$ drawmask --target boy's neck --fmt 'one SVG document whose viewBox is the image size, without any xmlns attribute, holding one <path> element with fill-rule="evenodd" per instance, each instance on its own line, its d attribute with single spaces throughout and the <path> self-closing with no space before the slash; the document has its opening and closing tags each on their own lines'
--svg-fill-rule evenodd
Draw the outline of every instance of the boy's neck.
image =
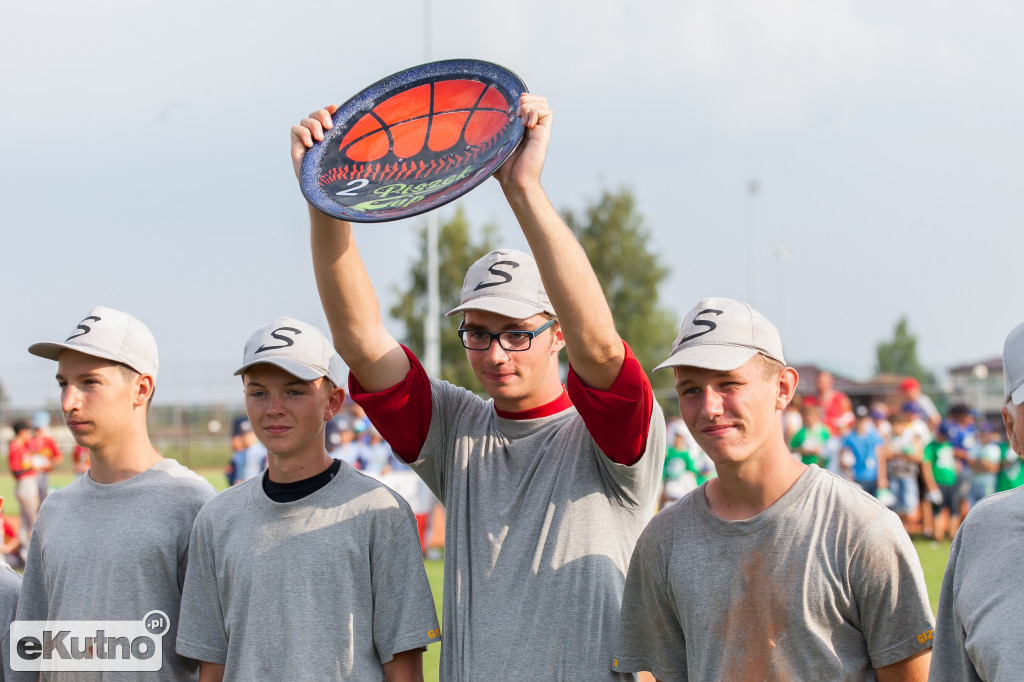
<svg viewBox="0 0 1024 682">
<path fill-rule="evenodd" d="M 276 483 L 291 483 L 309 478 L 321 473 L 331 466 L 333 460 L 327 453 L 325 448 L 310 454 L 297 457 L 281 457 L 268 451 L 268 473 L 270 480 Z"/>
<path fill-rule="evenodd" d="M 143 432 L 136 438 L 100 447 L 90 448 L 90 465 L 89 476 L 95 482 L 105 484 L 117 483 L 133 477 L 147 470 L 164 458 L 152 445 L 147 433 Z"/>
<path fill-rule="evenodd" d="M 761 456 L 736 465 L 718 467 L 718 477 L 711 480 L 705 487 L 705 498 L 710 511 L 716 516 L 728 521 L 744 520 L 760 514 L 784 495 L 808 468 L 792 456 L 780 438 L 779 443 L 774 443 Z"/>
</svg>

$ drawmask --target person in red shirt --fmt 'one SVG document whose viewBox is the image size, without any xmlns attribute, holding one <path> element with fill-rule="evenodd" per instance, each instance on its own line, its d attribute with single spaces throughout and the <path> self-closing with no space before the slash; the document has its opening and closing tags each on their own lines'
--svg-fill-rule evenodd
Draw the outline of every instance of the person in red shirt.
<svg viewBox="0 0 1024 682">
<path fill-rule="evenodd" d="M 18 529 L 11 519 L 6 516 L 2 515 L 4 504 L 4 498 L 0 495 L 0 523 L 2 523 L 3 543 L 0 547 L 0 558 L 7 562 L 12 568 L 19 569 L 25 568 L 22 560 L 19 552 L 21 544 L 18 534 Z"/>
<path fill-rule="evenodd" d="M 90 466 L 90 454 L 88 448 L 83 447 L 76 444 L 72 451 L 72 462 L 73 470 L 76 476 L 81 476 L 89 470 Z"/>
<path fill-rule="evenodd" d="M 47 429 L 50 423 L 50 416 L 47 412 L 39 411 L 33 418 L 33 434 L 29 441 L 33 464 L 36 470 L 40 505 L 46 497 L 49 491 L 50 472 L 57 463 L 62 460 L 63 454 L 52 436 Z"/>
<path fill-rule="evenodd" d="M 20 555 L 23 562 L 26 558 L 28 545 L 31 538 L 32 531 L 40 505 L 38 484 L 36 476 L 36 470 L 33 464 L 30 443 L 32 429 L 26 421 L 20 420 L 13 424 L 15 436 L 9 445 L 9 464 L 11 472 L 16 481 L 15 496 L 19 503 L 21 512 L 20 517 L 19 537 L 21 544 Z"/>
<path fill-rule="evenodd" d="M 833 435 L 838 435 L 853 424 L 854 416 L 850 400 L 845 394 L 833 388 L 833 378 L 830 372 L 822 371 L 818 373 L 816 382 L 818 391 L 817 400 L 821 410 L 822 420 L 829 429 Z"/>
</svg>

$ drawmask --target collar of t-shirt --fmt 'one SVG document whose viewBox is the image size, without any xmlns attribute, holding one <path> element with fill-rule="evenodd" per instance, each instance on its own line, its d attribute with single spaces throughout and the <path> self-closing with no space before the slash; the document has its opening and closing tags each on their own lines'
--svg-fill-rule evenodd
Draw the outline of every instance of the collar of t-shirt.
<svg viewBox="0 0 1024 682">
<path fill-rule="evenodd" d="M 324 471 L 311 477 L 290 483 L 277 483 L 270 480 L 268 471 L 263 477 L 262 484 L 264 492 L 273 502 L 284 503 L 296 501 L 310 495 L 328 484 L 339 472 L 342 464 L 341 460 L 334 460 L 330 466 Z"/>
<path fill-rule="evenodd" d="M 505 419 L 516 420 L 523 420 L 540 418 L 553 415 L 572 407 L 572 403 L 565 387 L 563 384 L 561 396 L 546 404 L 533 408 L 519 412 L 505 412 L 495 407 L 495 411 L 498 416 Z"/>
</svg>

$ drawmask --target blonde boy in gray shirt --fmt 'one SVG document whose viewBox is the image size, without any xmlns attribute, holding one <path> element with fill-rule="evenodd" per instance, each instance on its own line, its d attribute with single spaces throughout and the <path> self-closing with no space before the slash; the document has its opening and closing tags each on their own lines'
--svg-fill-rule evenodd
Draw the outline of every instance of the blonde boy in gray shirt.
<svg viewBox="0 0 1024 682">
<path fill-rule="evenodd" d="M 927 674 L 933 623 L 920 562 L 897 516 L 862 491 L 814 465 L 806 466 L 792 457 L 783 438 L 780 414 L 792 399 L 799 380 L 796 371 L 786 365 L 777 328 L 751 307 L 733 299 L 707 298 L 688 312 L 669 358 L 657 368 L 673 370 L 682 419 L 715 465 L 719 475 L 656 516 L 639 538 L 630 563 L 622 601 L 620 638 L 612 664 L 615 670 L 652 672 L 658 680 L 792 679 L 797 680 L 921 680 Z"/>
<path fill-rule="evenodd" d="M 204 507 L 195 524 L 177 642 L 178 653 L 201 661 L 202 680 L 344 680 L 409 682 L 422 679 L 422 650 L 441 636 L 422 560 L 414 517 L 407 503 L 394 492 L 325 452 L 323 426 L 341 409 L 344 399 L 341 359 L 318 328 L 290 318 L 280 318 L 256 331 L 246 344 L 241 368 L 247 413 L 255 435 L 267 447 L 269 467 L 262 475 L 226 490 Z"/>
</svg>

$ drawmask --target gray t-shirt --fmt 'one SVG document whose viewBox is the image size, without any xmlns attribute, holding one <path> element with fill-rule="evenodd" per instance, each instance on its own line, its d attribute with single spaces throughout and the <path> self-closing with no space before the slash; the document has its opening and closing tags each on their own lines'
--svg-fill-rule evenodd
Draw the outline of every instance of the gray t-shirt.
<svg viewBox="0 0 1024 682">
<path fill-rule="evenodd" d="M 226 665 L 225 680 L 346 680 L 371 681 L 384 679 L 382 666 L 400 652 L 422 648 L 440 639 L 434 604 L 421 555 L 415 520 L 407 503 L 387 487 L 342 463 L 339 472 L 326 486 L 295 502 L 274 503 L 261 488 L 264 474 L 223 492 L 203 508 L 193 530 L 189 568 L 183 595 L 177 649 L 180 655 Z"/>
<path fill-rule="evenodd" d="M 1019 581 L 1021 560 L 1024 542 L 1024 487 L 989 496 L 977 504 L 966 517 L 953 541 L 940 592 L 931 669 L 929 680 L 958 682 L 970 680 L 1017 681 L 1024 679 L 1024 631 L 1021 627 L 1021 615 L 1024 610 L 1024 590 Z"/>
<path fill-rule="evenodd" d="M 48 496 L 41 507 L 33 532 L 17 614 L 17 620 L 140 620 L 150 611 L 159 610 L 167 615 L 171 625 L 163 637 L 163 667 L 157 673 L 93 672 L 43 673 L 42 679 L 86 681 L 91 680 L 185 680 L 198 678 L 198 664 L 179 656 L 173 651 L 180 599 L 188 559 L 189 539 L 194 519 L 205 502 L 217 494 L 214 488 L 204 479 L 171 459 L 164 459 L 147 470 L 124 481 L 112 484 L 98 484 L 86 474 Z"/>
<path fill-rule="evenodd" d="M 757 516 L 741 521 L 725 521 L 708 510 L 703 486 L 656 516 L 639 539 L 630 567 L 623 599 L 620 642 L 613 665 L 620 670 L 648 670 L 661 680 L 789 679 L 798 680 L 873 680 L 875 668 L 899 662 L 930 646 L 933 620 L 918 557 L 897 516 L 871 497 L 836 476 L 811 465 L 780 499 Z"/>
<path fill-rule="evenodd" d="M 34 682 L 37 678 L 37 672 L 15 671 L 11 668 L 10 645 L 10 624 L 15 618 L 22 581 L 22 577 L 7 564 L 0 561 L 0 631 L 4 635 L 0 643 L 0 659 L 2 659 L 2 674 L 0 678 L 3 682 L 9 682 L 23 680 L 27 682 Z"/>
<path fill-rule="evenodd" d="M 632 467 L 614 463 L 599 450 L 575 407 L 541 419 L 513 420 L 498 417 L 491 402 L 446 382 L 431 380 L 432 414 L 427 439 L 417 460 L 410 464 L 447 508 L 441 680 L 614 680 L 631 679 L 609 669 L 624 579 L 634 542 L 653 513 L 665 452 L 665 424 L 660 409 L 654 404 L 644 456 Z"/>
</svg>

